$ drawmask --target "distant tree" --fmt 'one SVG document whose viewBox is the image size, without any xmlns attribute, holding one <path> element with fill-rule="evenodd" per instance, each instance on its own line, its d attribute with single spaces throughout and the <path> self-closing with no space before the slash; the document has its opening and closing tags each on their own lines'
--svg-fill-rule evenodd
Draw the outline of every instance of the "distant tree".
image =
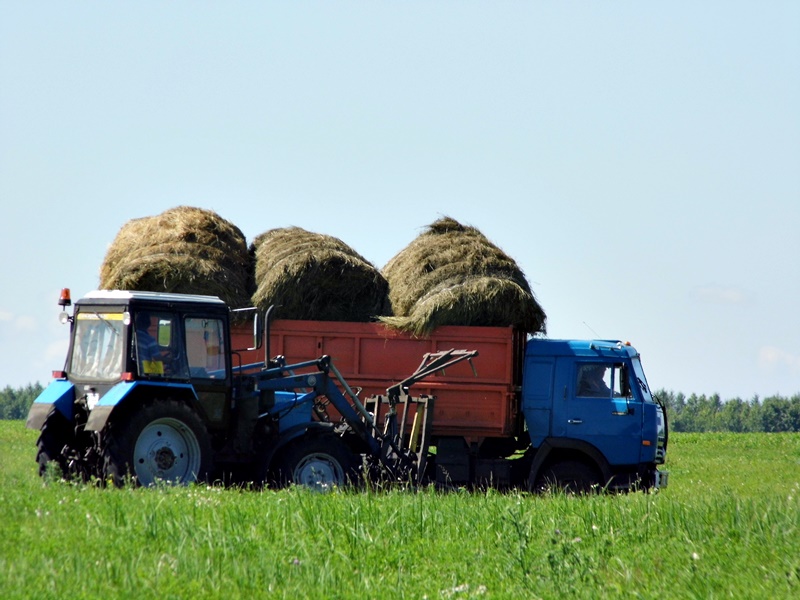
<svg viewBox="0 0 800 600">
<path fill-rule="evenodd" d="M 719 431 L 727 431 L 739 433 L 748 431 L 748 418 L 750 409 L 750 405 L 740 398 L 736 397 L 723 403 L 717 415 L 717 423 Z"/>
<path fill-rule="evenodd" d="M 754 395 L 749 401 L 748 406 L 746 425 L 746 432 L 764 432 L 761 415 L 762 411 L 762 406 L 758 395 Z"/>
<path fill-rule="evenodd" d="M 763 431 L 768 432 L 781 432 L 794 431 L 790 409 L 791 407 L 789 400 L 778 396 L 770 396 L 763 401 L 761 412 L 761 419 L 763 426 Z"/>
<path fill-rule="evenodd" d="M 673 421 L 675 431 L 688 432 L 701 432 L 708 431 L 711 427 L 713 420 L 713 411 L 708 407 L 709 403 L 708 398 L 704 395 L 691 394 L 687 399 L 683 410 L 676 417 Z"/>
<path fill-rule="evenodd" d="M 30 407 L 37 396 L 42 392 L 43 388 L 41 384 L 37 383 L 35 384 L 29 384 L 22 388 L 13 389 L 9 385 L 0 391 L 0 419 L 11 420 L 26 419 Z"/>
<path fill-rule="evenodd" d="M 792 431 L 796 432 L 800 432 L 800 394 L 795 394 L 790 400 L 789 412 L 789 416 L 792 427 Z"/>
</svg>

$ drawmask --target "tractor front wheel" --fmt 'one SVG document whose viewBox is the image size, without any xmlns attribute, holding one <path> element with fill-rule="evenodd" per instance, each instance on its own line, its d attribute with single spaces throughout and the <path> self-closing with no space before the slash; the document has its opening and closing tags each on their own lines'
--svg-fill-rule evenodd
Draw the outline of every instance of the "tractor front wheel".
<svg viewBox="0 0 800 600">
<path fill-rule="evenodd" d="M 278 463 L 278 478 L 281 483 L 300 485 L 316 491 L 328 491 L 336 487 L 341 487 L 355 482 L 357 473 L 355 455 L 338 436 L 324 435 L 319 437 L 304 438 L 290 443 L 284 451 Z"/>
<path fill-rule="evenodd" d="M 120 487 L 129 479 L 142 486 L 150 486 L 160 482 L 184 485 L 207 479 L 211 466 L 212 451 L 206 428 L 197 414 L 184 403 L 172 400 L 156 400 L 126 418 L 112 419 L 108 426 L 104 451 L 104 478 Z"/>
</svg>

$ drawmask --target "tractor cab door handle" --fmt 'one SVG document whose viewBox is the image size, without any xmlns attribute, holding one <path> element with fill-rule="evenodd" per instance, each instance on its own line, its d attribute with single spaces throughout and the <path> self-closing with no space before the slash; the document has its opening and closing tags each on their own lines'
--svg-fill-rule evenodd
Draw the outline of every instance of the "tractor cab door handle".
<svg viewBox="0 0 800 600">
<path fill-rule="evenodd" d="M 579 419 L 568 419 L 568 424 L 582 424 L 583 422 L 583 420 L 578 418 Z"/>
</svg>

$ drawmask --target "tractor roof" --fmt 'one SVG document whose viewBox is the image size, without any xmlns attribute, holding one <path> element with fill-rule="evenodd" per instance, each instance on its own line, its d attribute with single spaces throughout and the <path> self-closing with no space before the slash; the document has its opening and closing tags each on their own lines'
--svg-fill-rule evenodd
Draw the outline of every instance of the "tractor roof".
<svg viewBox="0 0 800 600">
<path fill-rule="evenodd" d="M 89 292 L 77 302 L 91 304 L 89 303 L 128 302 L 133 301 L 175 303 L 184 302 L 226 305 L 218 296 L 213 296 L 194 294 L 186 294 L 168 293 L 144 291 L 122 290 L 95 290 Z"/>
</svg>

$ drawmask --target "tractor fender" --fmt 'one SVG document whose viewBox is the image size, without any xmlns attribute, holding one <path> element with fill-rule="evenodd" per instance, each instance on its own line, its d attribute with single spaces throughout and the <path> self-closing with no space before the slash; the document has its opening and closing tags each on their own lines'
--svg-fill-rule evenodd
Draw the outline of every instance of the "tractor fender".
<svg viewBox="0 0 800 600">
<path fill-rule="evenodd" d="M 548 437 L 538 448 L 531 465 L 529 483 L 533 485 L 543 468 L 548 464 L 548 460 L 562 455 L 565 459 L 572 458 L 581 458 L 585 463 L 587 458 L 596 465 L 606 483 L 612 476 L 611 469 L 605 456 L 594 446 L 585 441 L 568 438 Z"/>
<path fill-rule="evenodd" d="M 197 399 L 196 393 L 192 385 L 188 383 L 181 383 L 138 381 L 129 382 L 123 381 L 114 386 L 100 398 L 96 406 L 92 407 L 86 426 L 86 430 L 95 431 L 102 431 L 112 414 L 128 407 L 137 398 L 148 398 L 158 396 Z"/>
<path fill-rule="evenodd" d="M 73 419 L 73 406 L 75 398 L 74 384 L 65 379 L 59 379 L 51 382 L 36 398 L 30 408 L 26 423 L 26 428 L 40 430 L 48 415 L 54 410 L 60 412 L 70 423 Z"/>
</svg>

